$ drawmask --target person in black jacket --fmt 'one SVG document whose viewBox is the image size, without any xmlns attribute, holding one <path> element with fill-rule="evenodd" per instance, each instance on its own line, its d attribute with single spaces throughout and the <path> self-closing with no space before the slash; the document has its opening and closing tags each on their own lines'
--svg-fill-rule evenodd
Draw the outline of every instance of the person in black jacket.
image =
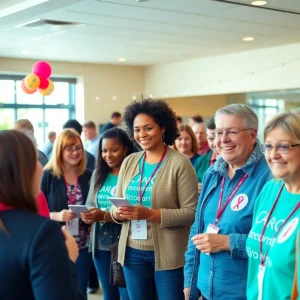
<svg viewBox="0 0 300 300">
<path fill-rule="evenodd" d="M 51 159 L 45 167 L 45 171 L 43 175 L 41 189 L 46 197 L 50 213 L 50 218 L 55 221 L 66 224 L 68 230 L 76 239 L 80 250 L 78 259 L 76 265 L 80 289 L 86 295 L 90 269 L 92 261 L 91 253 L 88 252 L 90 240 L 90 226 L 77 217 L 75 213 L 68 209 L 68 205 L 84 205 L 86 201 L 89 189 L 89 185 L 92 172 L 86 169 L 86 158 L 82 142 L 78 133 L 72 129 L 64 129 L 55 142 Z"/>
<path fill-rule="evenodd" d="M 113 112 L 111 116 L 111 117 L 110 121 L 101 127 L 100 132 L 101 134 L 105 132 L 107 130 L 118 126 L 121 125 L 122 117 L 121 118 L 121 113 L 117 112 Z"/>
<path fill-rule="evenodd" d="M 76 275 L 75 262 L 78 255 L 78 247 L 74 239 L 63 229 L 63 234 L 59 225 L 52 221 L 37 214 L 38 207 L 35 199 L 39 195 L 42 172 L 42 166 L 37 160 L 37 152 L 31 140 L 22 133 L 14 130 L 0 131 L 0 264 L 1 268 L 0 277 L 0 300 L 19 299 L 34 300 L 43 300 L 84 299 L 78 288 Z"/>
</svg>

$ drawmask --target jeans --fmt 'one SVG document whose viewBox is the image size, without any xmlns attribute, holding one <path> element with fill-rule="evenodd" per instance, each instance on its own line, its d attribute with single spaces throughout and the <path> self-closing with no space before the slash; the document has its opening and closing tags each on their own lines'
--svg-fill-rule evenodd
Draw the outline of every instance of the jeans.
<svg viewBox="0 0 300 300">
<path fill-rule="evenodd" d="M 79 251 L 79 255 L 77 260 L 75 264 L 76 265 L 78 281 L 79 288 L 82 293 L 85 297 L 86 300 L 87 298 L 87 290 L 90 272 L 90 268 L 92 263 L 92 257 L 91 253 L 88 252 L 88 248 L 84 248 Z"/>
<path fill-rule="evenodd" d="M 128 247 L 126 249 L 124 269 L 125 278 L 130 299 L 135 300 L 153 300 L 155 296 L 155 286 L 157 294 L 159 300 L 184 300 L 184 292 L 183 294 L 184 285 L 183 268 L 179 268 L 174 270 L 169 270 L 155 271 L 155 258 L 154 251 L 149 251 L 139 250 Z M 155 281 L 155 285 L 151 284 Z"/>
<path fill-rule="evenodd" d="M 129 300 L 129 298 L 128 293 L 126 288 L 120 288 L 113 286 L 110 282 L 110 266 L 111 262 L 110 251 L 96 250 L 94 260 L 95 265 L 101 285 L 103 293 L 104 299 L 105 300 L 119 300 L 121 295 L 122 300 Z"/>
</svg>

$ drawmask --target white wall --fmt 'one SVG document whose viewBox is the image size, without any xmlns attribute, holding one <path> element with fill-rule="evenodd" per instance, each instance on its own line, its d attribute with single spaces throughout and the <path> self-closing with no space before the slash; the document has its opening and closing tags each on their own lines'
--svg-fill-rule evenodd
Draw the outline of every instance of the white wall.
<svg viewBox="0 0 300 300">
<path fill-rule="evenodd" d="M 300 44 L 293 44 L 291 45 L 283 46 L 219 56 L 161 65 L 153 66 L 146 68 L 145 79 L 145 87 L 146 93 L 151 93 L 155 97 L 159 97 L 163 98 L 202 95 L 209 95 L 271 90 L 298 88 L 300 85 Z M 285 71 L 282 65 L 285 64 Z"/>
</svg>

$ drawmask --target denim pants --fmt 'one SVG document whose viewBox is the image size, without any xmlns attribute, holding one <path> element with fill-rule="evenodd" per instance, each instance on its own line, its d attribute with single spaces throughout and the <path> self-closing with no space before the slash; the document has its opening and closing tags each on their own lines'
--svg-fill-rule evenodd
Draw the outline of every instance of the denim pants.
<svg viewBox="0 0 300 300">
<path fill-rule="evenodd" d="M 184 300 L 184 296 L 183 289 L 184 283 L 183 268 L 171 270 L 155 271 L 155 258 L 154 251 L 149 251 L 139 250 L 128 247 L 126 249 L 124 269 L 124 273 L 126 281 L 128 293 L 131 300 L 151 300 L 155 299 L 155 287 L 157 294 L 159 300 Z"/>
<path fill-rule="evenodd" d="M 90 268 L 92 263 L 92 257 L 91 253 L 88 252 L 88 248 L 84 248 L 79 251 L 79 255 L 77 260 L 75 264 L 76 266 L 79 289 L 85 297 L 86 300 L 87 298 L 87 290 L 90 272 Z"/>
<path fill-rule="evenodd" d="M 110 251 L 96 250 L 94 260 L 95 265 L 101 285 L 103 293 L 104 299 L 105 300 L 119 300 L 121 295 L 122 299 L 123 300 L 129 300 L 129 297 L 126 288 L 120 288 L 113 286 L 110 282 L 110 268 L 111 262 Z"/>
</svg>

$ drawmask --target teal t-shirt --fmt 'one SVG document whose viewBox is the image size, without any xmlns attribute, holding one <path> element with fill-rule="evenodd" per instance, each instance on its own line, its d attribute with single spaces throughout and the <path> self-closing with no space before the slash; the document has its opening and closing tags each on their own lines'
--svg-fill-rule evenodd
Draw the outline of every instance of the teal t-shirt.
<svg viewBox="0 0 300 300">
<path fill-rule="evenodd" d="M 142 167 L 142 163 L 144 158 L 142 157 L 139 164 L 139 170 L 140 170 L 139 174 L 134 177 L 130 183 L 127 188 L 125 197 L 134 206 L 139 204 L 139 200 L 140 178 L 140 174 Z M 161 163 L 158 169 L 148 185 L 142 199 L 142 205 L 148 208 L 151 208 L 152 200 L 152 189 L 157 173 L 161 167 L 162 163 Z M 145 160 L 142 182 L 142 191 L 144 191 L 146 185 L 156 167 L 157 167 L 158 163 L 152 164 L 148 164 Z"/>
<path fill-rule="evenodd" d="M 108 197 L 115 197 L 116 193 L 117 182 L 118 180 L 118 175 L 109 174 L 106 179 L 104 183 L 97 193 L 97 200 L 98 208 L 104 211 L 108 211 L 109 210 L 111 206 L 111 202 L 108 199 Z"/>
<path fill-rule="evenodd" d="M 270 247 L 266 260 L 266 267 L 263 284 L 262 300 L 278 299 L 282 300 L 291 298 L 292 287 L 293 285 L 295 265 L 295 252 L 296 238 L 299 227 L 300 209 L 297 210 L 278 233 L 274 239 L 272 239 L 274 235 L 290 214 L 300 200 L 300 194 L 292 194 L 284 187 L 274 210 L 268 223 L 263 239 L 263 254 L 265 254 L 268 246 Z M 248 236 L 246 248 L 249 258 L 248 278 L 247 287 L 247 300 L 257 300 L 258 296 L 258 280 L 257 278 L 260 260 L 259 240 L 268 215 L 276 199 L 283 182 L 278 180 L 270 180 L 264 187 L 258 197 L 255 204 L 252 228 Z"/>
<path fill-rule="evenodd" d="M 112 204 L 111 203 L 108 199 L 108 197 L 115 197 L 116 193 L 117 183 L 118 179 L 118 175 L 109 174 L 106 179 L 104 183 L 97 193 L 97 202 L 98 208 L 104 211 L 109 211 L 110 208 Z M 102 250 L 109 251 L 109 246 L 107 245 L 103 245 L 100 241 L 101 236 L 99 234 L 102 224 L 98 223 L 97 231 L 96 231 L 98 238 L 97 237 L 96 248 L 98 250 Z"/>
</svg>

